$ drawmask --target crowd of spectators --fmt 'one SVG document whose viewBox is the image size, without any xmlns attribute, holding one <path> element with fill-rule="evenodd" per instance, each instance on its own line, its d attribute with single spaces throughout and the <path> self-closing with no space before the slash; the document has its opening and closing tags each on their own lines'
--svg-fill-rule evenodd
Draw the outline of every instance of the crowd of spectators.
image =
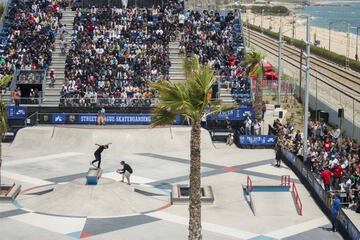
<svg viewBox="0 0 360 240">
<path fill-rule="evenodd" d="M 227 88 L 234 98 L 241 106 L 248 107 L 252 106 L 250 83 L 244 76 L 244 70 L 240 63 L 244 60 L 245 49 L 240 21 L 237 15 L 239 13 L 230 11 L 224 14 L 217 11 L 210 11 L 204 10 L 203 12 L 195 11 L 187 11 L 184 15 L 180 15 L 178 20 L 183 19 L 184 30 L 182 34 L 179 48 L 181 53 L 183 53 L 187 56 L 196 55 L 201 64 L 209 64 L 215 71 L 219 77 L 221 87 Z"/>
<path fill-rule="evenodd" d="M 307 156 L 303 158 L 303 138 L 299 130 L 295 131 L 293 126 L 289 123 L 282 125 L 279 120 L 275 120 L 273 127 L 278 139 L 278 145 L 282 148 L 286 149 L 303 159 L 313 173 L 323 182 L 325 190 L 334 195 L 339 195 L 344 206 L 353 206 L 357 212 L 360 212 L 360 146 L 356 140 L 346 137 L 342 137 L 340 129 L 336 126 L 333 130 L 323 122 L 317 121 L 309 120 L 308 125 L 308 143 Z"/>
<path fill-rule="evenodd" d="M 46 1 L 34 0 L 30 1 L 16 0 L 12 0 L 9 4 L 8 13 L 5 19 L 1 40 L 0 59 L 0 71 L 2 75 L 15 73 L 15 69 L 28 70 L 36 70 L 47 69 L 51 62 L 57 30 L 61 25 L 60 21 L 62 14 L 61 5 L 65 3 L 59 0 L 53 1 Z"/>
<path fill-rule="evenodd" d="M 102 8 L 92 7 L 86 10 L 77 9 L 69 51 L 66 59 L 65 76 L 64 82 L 61 92 L 61 104 L 68 106 L 89 106 L 93 105 L 112 106 L 131 106 L 145 104 L 146 106 L 154 104 L 154 92 L 149 89 L 149 83 L 169 79 L 169 70 L 171 63 L 169 57 L 169 42 L 176 37 L 177 25 L 177 15 L 181 9 L 181 5 L 170 1 L 162 8 L 158 6 L 151 9 L 115 8 L 106 7 Z"/>
</svg>

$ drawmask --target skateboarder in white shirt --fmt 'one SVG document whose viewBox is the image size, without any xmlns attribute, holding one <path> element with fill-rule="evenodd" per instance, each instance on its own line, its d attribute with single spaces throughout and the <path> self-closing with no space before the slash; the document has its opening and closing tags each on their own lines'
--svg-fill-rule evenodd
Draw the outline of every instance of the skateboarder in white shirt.
<svg viewBox="0 0 360 240">
<path fill-rule="evenodd" d="M 130 182 L 130 177 L 133 172 L 132 167 L 131 169 L 130 165 L 126 164 L 125 161 L 121 161 L 120 163 L 123 167 L 122 169 L 118 169 L 117 172 L 117 173 L 122 174 L 122 182 L 124 182 L 124 178 L 126 177 L 128 184 L 128 185 L 132 184 Z"/>
</svg>

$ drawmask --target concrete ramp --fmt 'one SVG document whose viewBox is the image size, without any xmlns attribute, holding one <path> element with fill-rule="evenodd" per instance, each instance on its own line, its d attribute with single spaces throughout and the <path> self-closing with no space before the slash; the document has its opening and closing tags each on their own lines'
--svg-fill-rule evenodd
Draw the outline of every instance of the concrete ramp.
<svg viewBox="0 0 360 240">
<path fill-rule="evenodd" d="M 298 216 L 297 212 L 291 192 L 252 192 L 252 199 L 256 208 L 256 216 L 282 216 L 287 217 L 294 216 L 294 217 Z"/>
<path fill-rule="evenodd" d="M 16 137 L 10 148 L 13 150 L 19 149 L 30 148 L 34 150 L 38 150 L 46 148 L 47 151 L 55 152 L 66 151 L 84 152 L 93 151 L 95 143 L 104 144 L 112 142 L 113 154 L 121 153 L 160 152 L 172 152 L 188 150 L 190 145 L 190 127 L 183 127 L 145 128 L 136 128 L 132 129 L 126 128 L 111 128 L 97 127 L 93 128 L 69 127 L 61 127 L 55 126 L 53 127 L 31 127 L 22 129 L 18 132 Z M 214 149 L 211 139 L 207 130 L 203 129 L 201 133 L 201 145 L 202 149 Z"/>
</svg>

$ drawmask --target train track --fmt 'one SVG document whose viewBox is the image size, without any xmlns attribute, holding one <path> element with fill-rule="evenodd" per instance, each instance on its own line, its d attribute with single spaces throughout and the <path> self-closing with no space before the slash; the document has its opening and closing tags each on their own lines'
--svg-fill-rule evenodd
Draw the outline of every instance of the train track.
<svg viewBox="0 0 360 240">
<path fill-rule="evenodd" d="M 360 102 L 360 74 L 353 73 L 342 68 L 338 66 L 320 58 L 312 56 L 311 61 L 311 71 L 310 73 L 311 77 L 317 78 L 324 83 L 329 86 L 337 90 L 343 94 L 353 99 L 358 102 Z M 252 44 L 268 52 L 277 57 L 278 57 L 278 43 L 274 39 L 252 30 L 250 30 L 250 41 L 247 35 L 247 40 Z M 297 68 L 300 68 L 300 59 L 301 51 L 294 47 L 283 44 L 283 49 L 283 60 L 289 64 Z M 329 81 L 322 80 L 318 75 L 325 77 Z M 245 29 L 245 34 L 249 35 L 249 29 Z M 303 65 L 305 61 L 303 57 Z"/>
</svg>

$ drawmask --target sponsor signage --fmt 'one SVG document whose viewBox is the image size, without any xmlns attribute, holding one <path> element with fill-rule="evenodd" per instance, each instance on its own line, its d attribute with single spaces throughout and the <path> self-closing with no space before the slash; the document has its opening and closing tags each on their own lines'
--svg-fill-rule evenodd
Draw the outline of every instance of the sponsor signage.
<svg viewBox="0 0 360 240">
<path fill-rule="evenodd" d="M 7 118 L 10 120 L 21 120 L 26 119 L 27 115 L 27 107 L 17 106 L 10 106 L 8 107 L 7 108 Z"/>
<path fill-rule="evenodd" d="M 248 107 L 246 108 L 240 108 L 233 110 L 225 112 L 221 112 L 217 114 L 212 114 L 207 116 L 207 120 L 223 120 L 227 119 L 231 121 L 240 121 L 245 120 L 246 116 L 248 116 L 252 119 L 254 119 L 255 115 L 253 108 Z"/>
<path fill-rule="evenodd" d="M 271 146 L 275 145 L 276 141 L 275 136 L 273 135 L 253 135 L 255 136 L 247 135 L 241 135 L 240 137 L 239 135 L 240 145 L 244 145 L 261 146 Z"/>
<path fill-rule="evenodd" d="M 52 121 L 50 121 L 54 124 L 65 124 L 66 122 L 66 114 L 62 113 L 60 114 L 52 114 Z"/>
<path fill-rule="evenodd" d="M 109 114 L 105 115 L 105 123 L 108 124 L 140 124 L 144 125 L 151 124 L 152 118 L 153 117 L 149 114 Z M 82 114 L 78 116 L 78 123 L 81 124 L 96 124 L 98 120 L 98 115 L 96 114 Z"/>
</svg>

